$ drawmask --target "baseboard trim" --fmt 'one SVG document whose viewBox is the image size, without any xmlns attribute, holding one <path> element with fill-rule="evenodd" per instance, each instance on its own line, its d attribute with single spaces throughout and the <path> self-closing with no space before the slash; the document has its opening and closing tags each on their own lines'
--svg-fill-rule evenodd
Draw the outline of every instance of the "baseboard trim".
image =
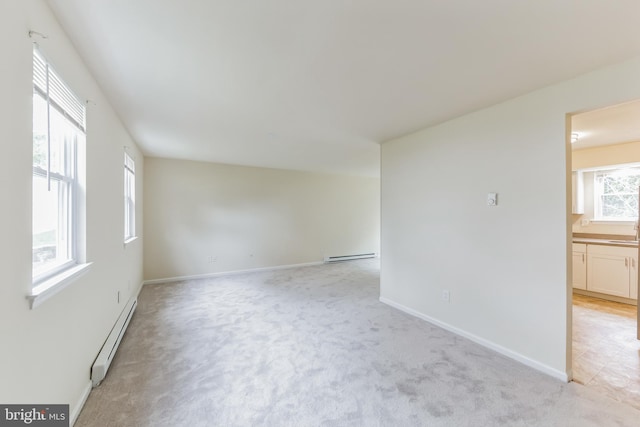
<svg viewBox="0 0 640 427">
<path fill-rule="evenodd" d="M 87 400 L 92 388 L 92 384 L 90 380 L 89 380 L 76 404 L 72 408 L 70 416 L 70 426 L 73 427 L 77 419 Z"/>
<path fill-rule="evenodd" d="M 617 302 L 637 306 L 638 304 L 638 300 L 629 298 L 621 297 L 594 292 L 586 290 L 578 289 L 574 288 L 573 293 L 580 295 L 589 296 L 600 299 L 605 300 Z"/>
<path fill-rule="evenodd" d="M 396 302 L 387 298 L 380 296 L 379 301 L 399 310 L 428 322 L 434 325 L 442 328 L 448 331 L 468 339 L 474 342 L 539 371 L 565 382 L 569 382 L 570 377 L 570 373 L 566 373 L 536 361 L 493 342 L 468 332 L 436 319 Z"/>
<path fill-rule="evenodd" d="M 220 277 L 237 275 L 246 273 L 270 271 L 276 270 L 297 268 L 302 267 L 322 265 L 325 264 L 321 261 L 317 262 L 313 262 L 285 265 L 239 270 L 235 270 L 229 271 L 186 276 L 180 276 L 165 278 L 145 280 L 142 285 L 157 284 L 161 284 L 179 281 L 198 279 L 202 279 Z"/>
</svg>

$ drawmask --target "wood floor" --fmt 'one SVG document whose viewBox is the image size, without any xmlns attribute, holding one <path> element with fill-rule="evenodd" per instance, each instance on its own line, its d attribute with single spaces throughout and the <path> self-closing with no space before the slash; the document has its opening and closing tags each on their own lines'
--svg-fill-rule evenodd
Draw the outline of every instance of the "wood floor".
<svg viewBox="0 0 640 427">
<path fill-rule="evenodd" d="M 574 294 L 573 299 L 573 371 L 574 381 L 595 389 L 606 395 L 640 409 L 640 342 L 636 338 L 636 322 L 637 310 L 635 306 Z"/>
</svg>

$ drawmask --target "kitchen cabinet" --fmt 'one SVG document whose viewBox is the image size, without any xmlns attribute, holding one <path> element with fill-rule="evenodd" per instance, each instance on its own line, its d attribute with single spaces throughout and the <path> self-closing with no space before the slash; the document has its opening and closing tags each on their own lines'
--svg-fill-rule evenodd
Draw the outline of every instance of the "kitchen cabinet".
<svg viewBox="0 0 640 427">
<path fill-rule="evenodd" d="M 626 298 L 631 298 L 630 288 L 637 279 L 637 249 L 633 248 L 599 245 L 587 245 L 587 290 Z"/>
<path fill-rule="evenodd" d="M 586 244 L 573 243 L 573 274 L 572 272 L 573 278 L 572 285 L 573 283 L 573 288 L 587 290 L 587 275 L 586 252 Z"/>
</svg>

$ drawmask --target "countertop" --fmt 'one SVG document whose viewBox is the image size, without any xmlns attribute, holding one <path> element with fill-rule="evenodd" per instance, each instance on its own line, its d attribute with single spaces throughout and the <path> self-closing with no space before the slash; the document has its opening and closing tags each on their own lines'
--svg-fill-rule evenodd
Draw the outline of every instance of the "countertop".
<svg viewBox="0 0 640 427">
<path fill-rule="evenodd" d="M 574 233 L 573 238 L 573 243 L 579 243 L 601 245 L 627 247 L 638 247 L 638 240 L 631 240 L 633 237 L 621 235 L 599 235 Z"/>
</svg>

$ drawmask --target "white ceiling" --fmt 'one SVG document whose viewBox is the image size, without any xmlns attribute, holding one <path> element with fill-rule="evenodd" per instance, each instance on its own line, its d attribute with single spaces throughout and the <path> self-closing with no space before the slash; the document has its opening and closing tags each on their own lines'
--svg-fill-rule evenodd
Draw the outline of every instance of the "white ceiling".
<svg viewBox="0 0 640 427">
<path fill-rule="evenodd" d="M 639 0 L 448 0 L 89 0 L 47 0 L 132 135 L 146 155 L 290 169 L 376 176 L 379 171 L 379 143 L 563 80 L 640 54 Z"/>
<path fill-rule="evenodd" d="M 640 141 L 640 100 L 635 101 L 583 113 L 572 116 L 572 127 L 571 131 L 578 134 L 578 140 L 572 144 L 572 149 L 576 150 L 598 146 L 630 142 Z"/>
</svg>

